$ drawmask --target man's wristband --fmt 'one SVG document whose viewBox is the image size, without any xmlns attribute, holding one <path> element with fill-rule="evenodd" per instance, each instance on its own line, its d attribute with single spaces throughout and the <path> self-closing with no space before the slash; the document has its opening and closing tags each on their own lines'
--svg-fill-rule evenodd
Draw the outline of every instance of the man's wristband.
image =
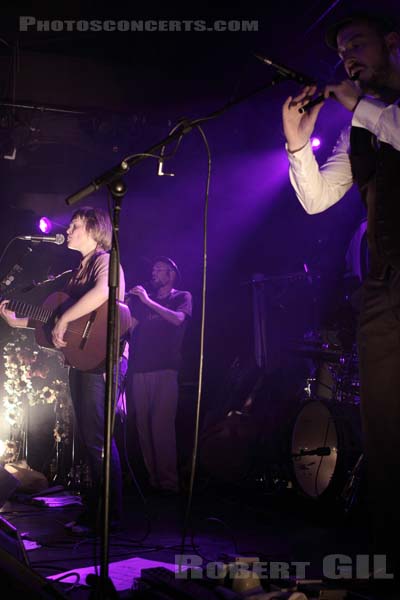
<svg viewBox="0 0 400 600">
<path fill-rule="evenodd" d="M 304 148 L 308 144 L 309 140 L 307 140 L 307 142 L 298 148 L 294 149 L 295 150 L 290 150 L 288 146 L 287 149 L 290 154 L 294 154 L 298 152 Z"/>
</svg>

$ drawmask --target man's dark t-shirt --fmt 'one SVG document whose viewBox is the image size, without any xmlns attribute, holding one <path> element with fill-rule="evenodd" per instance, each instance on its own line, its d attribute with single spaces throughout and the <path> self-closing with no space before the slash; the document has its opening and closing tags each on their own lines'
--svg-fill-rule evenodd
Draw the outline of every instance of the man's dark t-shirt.
<svg viewBox="0 0 400 600">
<path fill-rule="evenodd" d="M 187 324 L 187 317 L 180 326 L 174 325 L 143 304 L 139 299 L 134 297 L 130 305 L 132 316 L 139 321 L 133 332 L 130 348 L 131 367 L 133 372 L 146 372 L 170 369 L 179 370 L 181 359 L 181 348 Z M 168 296 L 162 299 L 151 297 L 157 303 L 173 311 L 179 311 L 190 317 L 192 312 L 192 295 L 186 291 L 172 290 Z"/>
</svg>

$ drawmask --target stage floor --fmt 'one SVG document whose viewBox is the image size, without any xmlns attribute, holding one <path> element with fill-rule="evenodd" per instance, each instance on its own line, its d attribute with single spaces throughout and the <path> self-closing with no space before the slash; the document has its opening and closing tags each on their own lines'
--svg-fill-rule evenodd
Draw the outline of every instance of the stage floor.
<svg viewBox="0 0 400 600">
<path fill-rule="evenodd" d="M 214 561 L 227 561 L 236 556 L 253 556 L 263 563 L 272 564 L 284 563 L 283 570 L 289 566 L 291 576 L 300 575 L 300 579 L 319 580 L 326 575 L 326 564 L 332 564 L 334 554 L 350 558 L 356 565 L 356 555 L 369 555 L 367 536 L 367 519 L 362 506 L 347 516 L 335 508 L 301 496 L 292 490 L 269 493 L 256 490 L 230 488 L 208 489 L 194 496 L 188 533 L 185 541 L 184 554 L 191 555 L 203 567 Z M 124 520 L 122 532 L 110 535 L 109 561 L 116 566 L 110 566 L 110 575 L 117 590 L 130 590 L 141 569 L 161 565 L 174 570 L 177 555 L 181 554 L 182 532 L 186 503 L 181 497 L 171 496 L 147 495 L 145 505 L 134 490 L 124 498 Z M 100 565 L 101 547 L 100 538 L 77 538 L 64 529 L 64 524 L 74 519 L 81 512 L 77 505 L 56 507 L 36 506 L 21 498 L 9 500 L 2 508 L 1 515 L 16 527 L 24 540 L 31 568 L 45 577 L 57 578 L 60 574 L 70 571 L 79 571 L 80 583 L 84 583 L 87 572 L 94 572 L 93 565 Z M 327 582 L 332 585 L 345 588 L 348 582 L 344 580 Z M 366 582 L 360 581 L 360 590 L 368 590 Z M 383 596 L 371 595 L 364 597 L 382 600 Z M 55 496 L 69 496 L 66 491 Z"/>
</svg>

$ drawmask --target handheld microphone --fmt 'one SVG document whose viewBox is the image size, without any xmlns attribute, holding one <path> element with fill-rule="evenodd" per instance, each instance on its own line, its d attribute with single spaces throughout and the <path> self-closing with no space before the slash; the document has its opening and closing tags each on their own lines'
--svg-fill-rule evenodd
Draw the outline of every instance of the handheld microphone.
<svg viewBox="0 0 400 600">
<path fill-rule="evenodd" d="M 322 93 L 321 95 L 319 95 L 304 106 L 298 109 L 298 113 L 302 114 L 309 111 L 312 108 L 317 105 L 322 103 L 323 102 L 327 99 Z M 334 95 L 331 91 L 330 96 L 330 97 L 334 98 Z"/>
<path fill-rule="evenodd" d="M 303 113 L 308 111 L 309 110 L 313 107 L 321 103 L 326 100 L 326 99 L 323 94 L 319 95 L 304 106 L 298 109 L 299 113 L 303 114 Z M 355 73 L 354 75 L 350 77 L 351 82 L 352 81 L 357 81 L 358 77 L 359 77 L 359 73 Z M 328 97 L 335 98 L 335 96 L 333 92 L 332 91 Z"/>
<path fill-rule="evenodd" d="M 293 80 L 301 84 L 305 85 L 315 83 L 315 79 L 287 67 L 281 64 L 276 63 L 265 57 L 255 53 L 255 57 L 265 64 L 266 64 L 274 68 L 280 74 L 286 78 Z"/>
<path fill-rule="evenodd" d="M 57 234 L 52 236 L 37 235 L 33 235 L 17 236 L 17 239 L 25 240 L 26 241 L 41 242 L 45 242 L 54 243 L 58 245 L 64 244 L 65 240 L 65 236 L 62 234 Z"/>
</svg>

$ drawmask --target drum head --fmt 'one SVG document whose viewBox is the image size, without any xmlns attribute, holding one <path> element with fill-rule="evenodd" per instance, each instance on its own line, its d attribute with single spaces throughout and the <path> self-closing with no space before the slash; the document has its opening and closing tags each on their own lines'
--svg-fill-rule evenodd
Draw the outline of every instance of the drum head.
<svg viewBox="0 0 400 600">
<path fill-rule="evenodd" d="M 333 416 L 327 405 L 320 401 L 314 400 L 304 405 L 297 417 L 292 436 L 292 459 L 295 478 L 298 485 L 306 495 L 317 498 L 327 490 L 331 482 L 337 466 L 338 440 L 338 433 Z"/>
</svg>

